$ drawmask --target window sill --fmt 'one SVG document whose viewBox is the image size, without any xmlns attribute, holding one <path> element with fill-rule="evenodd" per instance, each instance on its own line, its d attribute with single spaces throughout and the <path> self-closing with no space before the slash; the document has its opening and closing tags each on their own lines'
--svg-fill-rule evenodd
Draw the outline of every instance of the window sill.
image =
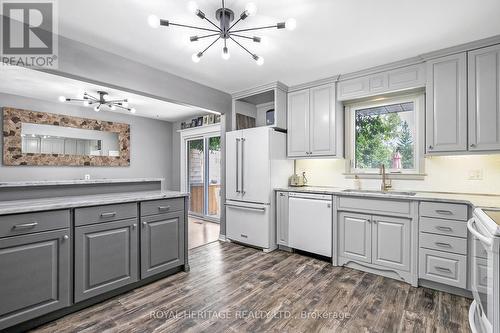
<svg viewBox="0 0 500 333">
<path fill-rule="evenodd" d="M 387 173 L 387 179 L 396 180 L 425 180 L 426 175 L 428 174 L 413 174 L 391 173 Z M 377 173 L 343 173 L 347 180 L 348 179 L 353 179 L 357 176 L 360 179 L 382 179 L 382 175 Z"/>
</svg>

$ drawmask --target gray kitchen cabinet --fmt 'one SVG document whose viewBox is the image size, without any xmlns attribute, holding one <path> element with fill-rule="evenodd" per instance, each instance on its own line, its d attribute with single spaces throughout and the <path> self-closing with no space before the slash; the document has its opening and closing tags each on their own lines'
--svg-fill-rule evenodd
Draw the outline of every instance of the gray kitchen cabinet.
<svg viewBox="0 0 500 333">
<path fill-rule="evenodd" d="M 500 61 L 500 45 L 496 45 L 468 52 L 468 93 L 469 101 L 468 105 L 469 125 L 469 151 L 496 151 L 500 150 Z"/>
<path fill-rule="evenodd" d="M 371 216 L 367 215 L 350 213 L 339 213 L 339 255 L 349 259 L 362 262 L 371 263 L 372 252 L 372 239 L 371 232 L 372 234 Z"/>
<path fill-rule="evenodd" d="M 277 243 L 280 245 L 289 246 L 289 218 L 288 214 L 289 206 L 289 197 L 288 192 L 277 192 L 276 202 L 277 201 L 276 209 L 277 233 Z"/>
<path fill-rule="evenodd" d="M 462 152 L 467 151 L 467 57 L 466 52 L 427 61 L 427 68 L 426 105 L 426 154 L 439 153 Z"/>
<path fill-rule="evenodd" d="M 74 252 L 75 260 L 75 302 L 79 302 L 129 284 L 138 281 L 138 234 L 137 219 L 129 219 L 119 221 L 98 223 L 75 228 L 75 248 Z"/>
<path fill-rule="evenodd" d="M 175 267 L 182 265 L 184 261 L 184 211 L 173 212 L 173 213 L 144 217 L 141 220 L 141 278 L 143 279 L 168 270 Z"/>
<path fill-rule="evenodd" d="M 310 120 L 309 113 L 310 115 L 310 93 L 309 89 L 295 92 L 288 94 L 288 134 L 287 138 L 288 154 L 289 157 L 302 157 L 308 155 L 310 146 L 309 143 L 310 136 L 309 134 L 310 128 L 309 124 Z"/>
<path fill-rule="evenodd" d="M 70 254 L 70 232 L 68 228 L 60 230 L 29 234 L 0 239 L 0 330 L 8 327 L 43 315 L 70 305 L 70 269 L 71 265 Z"/>
<path fill-rule="evenodd" d="M 289 94 L 288 99 L 288 133 L 287 137 L 288 141 L 288 157 L 341 157 L 343 153 L 342 145 L 343 113 L 336 109 L 335 92 L 335 84 L 328 84 L 312 88 L 296 91 Z"/>
<path fill-rule="evenodd" d="M 411 233 L 410 226 L 411 220 L 404 218 L 396 218 L 375 216 L 372 218 L 373 224 L 372 235 L 372 263 L 382 266 L 406 271 L 410 271 L 410 249 L 411 241 L 410 237 Z"/>
</svg>

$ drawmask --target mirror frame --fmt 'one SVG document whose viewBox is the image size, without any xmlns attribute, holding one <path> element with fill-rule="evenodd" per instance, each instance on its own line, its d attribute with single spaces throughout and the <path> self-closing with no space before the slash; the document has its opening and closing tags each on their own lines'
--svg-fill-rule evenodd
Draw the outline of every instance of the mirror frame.
<svg viewBox="0 0 500 333">
<path fill-rule="evenodd" d="M 3 165 L 10 166 L 64 166 L 125 167 L 130 166 L 130 125 L 128 124 L 97 120 L 50 113 L 18 109 L 10 107 L 3 107 Z M 27 123 L 49 125 L 112 132 L 117 133 L 119 142 L 120 151 L 120 155 L 115 157 L 109 156 L 86 156 L 74 155 L 22 153 L 22 123 Z"/>
</svg>

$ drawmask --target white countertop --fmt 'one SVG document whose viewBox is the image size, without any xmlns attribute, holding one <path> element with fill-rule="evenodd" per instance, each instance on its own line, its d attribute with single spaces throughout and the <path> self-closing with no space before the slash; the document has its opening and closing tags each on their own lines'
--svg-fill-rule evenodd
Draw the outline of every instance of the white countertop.
<svg viewBox="0 0 500 333">
<path fill-rule="evenodd" d="M 476 208 L 500 208 L 500 195 L 476 194 L 437 192 L 429 192 L 407 191 L 416 193 L 416 195 L 411 195 L 391 194 L 391 192 L 385 193 L 361 192 L 345 192 L 346 188 L 326 187 L 304 186 L 306 187 L 294 187 L 278 188 L 274 190 L 278 191 L 311 193 L 326 194 L 345 196 L 368 197 L 409 200 L 426 201 L 435 201 L 461 203 L 471 205 Z"/>
<path fill-rule="evenodd" d="M 0 182 L 0 188 L 30 187 L 31 186 L 47 186 L 70 185 L 75 185 L 98 184 L 104 184 L 111 183 L 109 184 L 124 183 L 131 183 L 154 182 L 162 182 L 165 180 L 162 178 L 140 178 L 118 179 L 96 179 L 84 180 L 80 179 L 72 180 L 55 180 L 29 181 L 7 182 Z"/>
<path fill-rule="evenodd" d="M 190 196 L 186 193 L 173 191 L 139 191 L 137 192 L 102 194 L 77 196 L 71 196 L 22 200 L 0 201 L 0 215 L 6 215 L 11 214 L 32 212 L 63 209 L 121 203 L 145 201 Z"/>
</svg>

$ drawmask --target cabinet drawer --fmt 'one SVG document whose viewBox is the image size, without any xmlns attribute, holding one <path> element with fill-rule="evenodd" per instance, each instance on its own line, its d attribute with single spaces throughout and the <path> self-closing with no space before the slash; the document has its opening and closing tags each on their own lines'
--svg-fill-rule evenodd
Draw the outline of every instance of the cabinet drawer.
<svg viewBox="0 0 500 333">
<path fill-rule="evenodd" d="M 410 201 L 391 200 L 371 199 L 352 197 L 340 197 L 339 202 L 339 209 L 360 211 L 359 210 L 369 211 L 376 213 L 384 213 L 392 215 L 393 214 L 406 215 L 410 214 Z"/>
<path fill-rule="evenodd" d="M 452 236 L 466 238 L 467 236 L 467 225 L 464 221 L 448 220 L 432 218 L 422 217 L 420 219 L 420 231 L 423 232 Z"/>
<path fill-rule="evenodd" d="M 466 287 L 466 278 L 467 256 L 450 253 L 445 253 L 427 249 L 419 249 L 419 259 L 420 263 L 419 274 L 420 278 L 429 280 L 465 289 Z"/>
<path fill-rule="evenodd" d="M 432 202 L 422 202 L 420 205 L 420 216 L 431 217 L 445 219 L 451 219 L 455 220 L 468 221 L 468 206 L 461 204 L 438 203 Z"/>
<path fill-rule="evenodd" d="M 465 255 L 467 254 L 467 239 L 434 234 L 424 233 L 420 233 L 420 247 L 440 251 L 448 252 Z"/>
<path fill-rule="evenodd" d="M 184 198 L 177 198 L 175 199 L 167 199 L 141 202 L 140 206 L 141 208 L 141 216 L 145 216 L 161 214 L 178 211 L 184 210 Z"/>
<path fill-rule="evenodd" d="M 99 206 L 75 209 L 75 226 L 89 225 L 102 222 L 106 222 L 119 220 L 133 218 L 137 217 L 137 203 L 126 203 L 128 204 L 107 205 L 103 206 Z"/>
<path fill-rule="evenodd" d="M 66 228 L 69 228 L 70 224 L 70 210 L 59 210 L 57 211 L 40 212 L 23 214 L 0 216 L 0 237 L 6 237 L 26 234 L 44 231 L 54 230 Z"/>
</svg>

